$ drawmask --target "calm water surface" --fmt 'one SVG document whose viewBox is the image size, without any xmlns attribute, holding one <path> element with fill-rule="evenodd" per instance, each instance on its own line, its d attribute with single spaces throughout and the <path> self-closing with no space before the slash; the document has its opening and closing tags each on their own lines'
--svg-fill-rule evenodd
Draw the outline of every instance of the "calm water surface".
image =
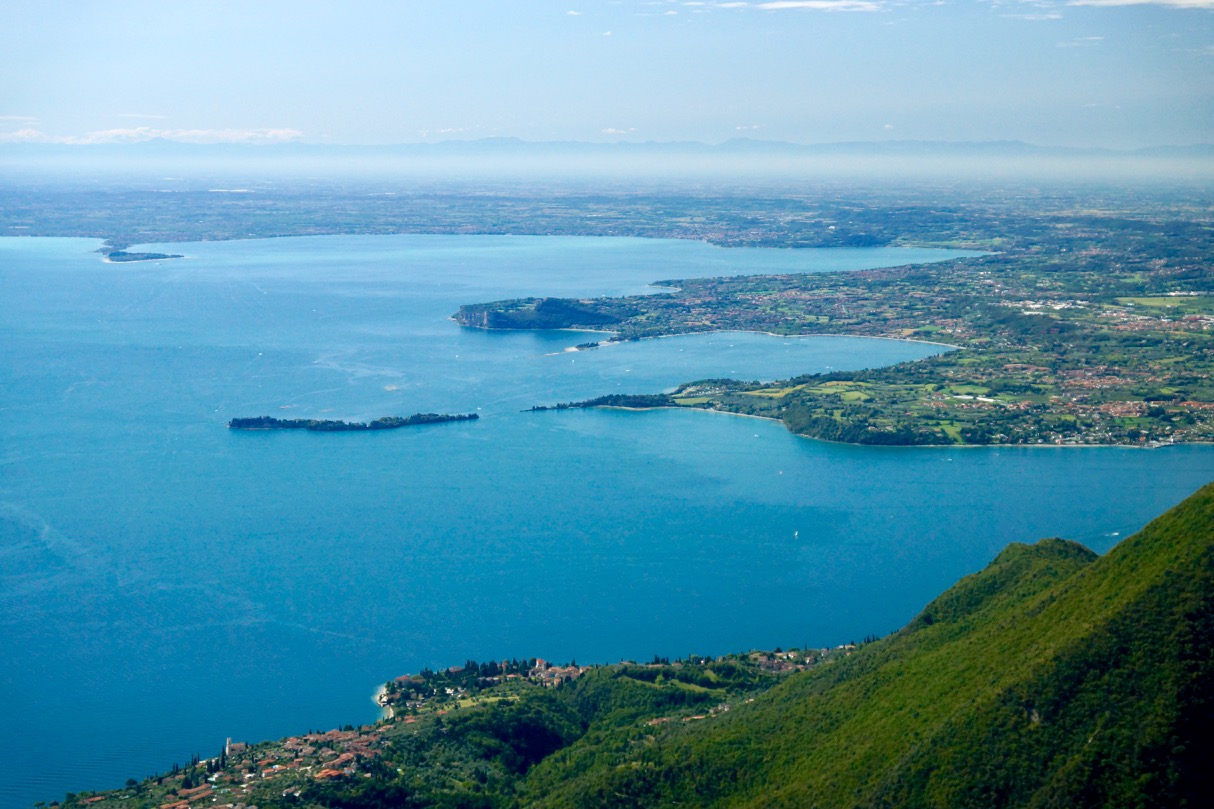
<svg viewBox="0 0 1214 809">
<path fill-rule="evenodd" d="M 837 446 L 796 438 L 771 422 L 692 412 L 519 412 L 532 405 L 618 392 L 650 392 L 711 375 L 771 379 L 807 372 L 881 365 L 930 355 L 939 347 L 877 340 L 727 334 L 672 338 L 567 354 L 586 335 L 490 333 L 459 329 L 447 318 L 460 304 L 513 296 L 631 294 L 660 279 L 727 274 L 855 269 L 948 258 L 943 250 L 724 250 L 697 243 L 624 239 L 401 236 L 290 239 L 151 247 L 189 256 L 179 262 L 102 264 L 91 240 L 0 238 L 0 641 L 0 716 L 13 739 L 0 780 L 0 806 L 22 806 L 88 788 L 108 788 L 217 750 L 227 736 L 251 740 L 375 718 L 371 692 L 389 676 L 475 659 L 533 655 L 582 662 L 809 644 L 830 645 L 897 629 L 942 588 L 987 563 L 1006 543 L 1059 534 L 1103 551 L 1214 476 L 1214 449 L 890 449 Z M 364 418 L 418 411 L 480 412 L 477 422 L 365 434 L 232 433 L 224 427 L 233 416 Z"/>
</svg>

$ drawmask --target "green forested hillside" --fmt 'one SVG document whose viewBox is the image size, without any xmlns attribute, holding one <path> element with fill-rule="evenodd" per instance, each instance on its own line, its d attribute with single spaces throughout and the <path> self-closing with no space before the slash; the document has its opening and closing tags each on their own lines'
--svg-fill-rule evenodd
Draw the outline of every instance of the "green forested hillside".
<svg viewBox="0 0 1214 809">
<path fill-rule="evenodd" d="M 649 745 L 614 767 L 603 767 L 567 782 L 551 776 L 560 765 L 541 764 L 531 782 L 544 775 L 548 795 L 530 794 L 543 805 L 918 806 L 1206 806 L 1214 796 L 1202 741 L 1209 737 L 1214 680 L 1214 488 L 1207 487 L 1099 560 L 1078 545 L 1058 540 L 1009 547 L 985 571 L 965 579 L 930 604 L 907 628 L 837 664 L 795 677 L 716 722 Z"/>
<path fill-rule="evenodd" d="M 932 602 L 905 629 L 886 638 L 835 650 L 803 650 L 597 667 L 546 668 L 542 660 L 476 664 L 396 680 L 385 697 L 397 714 L 377 725 L 255 745 L 103 796 L 122 806 L 176 806 L 516 807 L 720 806 L 741 807 L 1198 807 L 1214 805 L 1214 786 L 1205 746 L 1214 719 L 1214 483 L 1101 557 L 1059 538 L 1009 546 L 985 570 L 965 578 Z M 70 797 L 69 805 L 97 799 L 87 793 Z"/>
</svg>

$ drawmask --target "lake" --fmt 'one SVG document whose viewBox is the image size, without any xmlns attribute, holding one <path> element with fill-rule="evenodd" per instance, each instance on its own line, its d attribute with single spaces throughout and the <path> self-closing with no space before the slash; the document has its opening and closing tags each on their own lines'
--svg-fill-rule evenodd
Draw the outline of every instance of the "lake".
<svg viewBox="0 0 1214 809">
<path fill-rule="evenodd" d="M 0 239 L 0 629 L 3 723 L 12 740 L 0 778 L 0 807 L 25 806 L 75 791 L 112 787 L 218 751 L 227 737 L 248 741 L 375 719 L 372 692 L 390 676 L 477 659 L 533 656 L 585 663 L 799 645 L 833 645 L 898 629 L 943 588 L 983 566 L 1009 542 L 1063 535 L 1102 552 L 1214 477 L 1214 448 L 861 448 L 800 439 L 773 422 L 700 412 L 525 411 L 528 407 L 618 392 L 653 392 L 701 377 L 775 379 L 808 372 L 877 366 L 929 356 L 941 346 L 846 337 L 789 338 L 737 333 L 676 337 L 568 353 L 586 334 L 485 332 L 459 328 L 448 318 L 460 304 L 531 295 L 636 294 L 662 279 L 752 273 L 836 271 L 940 260 L 962 253 L 934 250 L 728 250 L 686 241 L 548 237 L 392 236 L 300 238 L 137 247 L 188 256 L 176 261 L 105 264 L 93 239 Z M 233 416 L 365 419 L 427 411 L 480 414 L 478 421 L 370 433 L 232 432 L 225 427 Z"/>
</svg>

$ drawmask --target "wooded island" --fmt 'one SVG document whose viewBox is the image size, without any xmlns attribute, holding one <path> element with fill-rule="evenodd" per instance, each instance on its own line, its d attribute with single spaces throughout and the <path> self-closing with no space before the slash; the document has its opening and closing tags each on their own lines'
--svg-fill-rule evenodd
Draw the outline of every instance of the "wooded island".
<svg viewBox="0 0 1214 809">
<path fill-rule="evenodd" d="M 369 422 L 350 422 L 338 420 L 298 419 L 279 419 L 268 416 L 244 418 L 233 418 L 228 425 L 229 429 L 238 430 L 290 430 L 297 429 L 318 432 L 339 432 L 385 430 L 413 426 L 460 421 L 478 420 L 478 414 L 452 414 L 418 413 L 407 417 L 393 416 L 382 417 Z"/>
</svg>

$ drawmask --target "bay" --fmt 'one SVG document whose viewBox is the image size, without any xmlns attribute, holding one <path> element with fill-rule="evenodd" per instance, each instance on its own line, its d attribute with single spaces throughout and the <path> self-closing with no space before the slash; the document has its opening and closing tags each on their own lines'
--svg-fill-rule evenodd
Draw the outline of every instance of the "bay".
<svg viewBox="0 0 1214 809">
<path fill-rule="evenodd" d="M 844 270 L 949 258 L 949 251 L 720 249 L 694 242 L 548 237 L 399 236 L 303 238 L 140 247 L 188 256 L 177 261 L 102 264 L 93 240 L 0 238 L 0 627 L 3 718 L 19 743 L 0 777 L 0 806 L 24 806 L 82 789 L 111 787 L 219 749 L 226 737 L 249 740 L 375 719 L 370 694 L 384 679 L 421 668 L 517 655 L 586 662 L 797 645 L 831 645 L 897 629 L 942 588 L 987 563 L 1006 543 L 1059 534 L 1103 551 L 1214 476 L 1211 447 L 1140 450 L 1101 448 L 898 449 L 849 447 L 799 439 L 772 422 L 703 413 L 598 411 L 520 412 L 531 406 L 616 392 L 650 392 L 702 377 L 776 378 L 833 368 L 869 367 L 928 356 L 940 346 L 842 337 L 786 338 L 737 333 L 670 338 L 573 353 L 564 350 L 589 338 L 579 333 L 491 333 L 458 328 L 448 317 L 460 304 L 517 296 L 634 294 L 660 279 L 751 273 Z M 228 432 L 228 418 L 257 415 L 364 419 L 421 411 L 480 413 L 480 421 L 376 433 L 330 435 Z"/>
</svg>

